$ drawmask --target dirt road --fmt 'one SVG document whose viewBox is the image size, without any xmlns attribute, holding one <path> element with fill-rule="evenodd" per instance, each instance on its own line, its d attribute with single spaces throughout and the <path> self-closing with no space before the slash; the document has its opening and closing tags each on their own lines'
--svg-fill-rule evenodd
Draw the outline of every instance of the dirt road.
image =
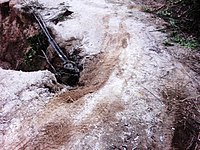
<svg viewBox="0 0 200 150">
<path fill-rule="evenodd" d="M 85 64 L 80 81 L 82 85 L 74 90 L 68 91 L 53 97 L 45 103 L 35 103 L 35 98 L 31 109 L 25 109 L 27 105 L 21 105 L 17 110 L 5 104 L 1 110 L 2 115 L 8 121 L 4 123 L 8 126 L 3 129 L 2 140 L 0 141 L 1 149 L 9 150 L 12 149 L 72 149 L 76 150 L 91 149 L 170 149 L 174 131 L 174 125 L 173 108 L 169 114 L 168 102 L 163 97 L 163 92 L 167 88 L 176 88 L 178 85 L 183 86 L 189 91 L 195 92 L 196 80 L 192 78 L 193 72 L 189 70 L 168 53 L 168 49 L 161 44 L 167 38 L 165 34 L 156 31 L 156 22 L 162 22 L 158 19 L 153 19 L 147 14 L 140 11 L 140 7 L 133 2 L 128 0 L 98 0 L 94 1 L 90 0 L 72 0 L 68 1 L 60 0 L 39 0 L 46 8 L 41 12 L 46 20 L 57 11 L 63 1 L 69 6 L 69 10 L 74 12 L 70 18 L 57 24 L 49 23 L 47 24 L 56 30 L 58 35 L 65 39 L 69 39 L 73 37 L 80 39 L 82 52 L 85 56 L 84 60 Z M 15 118 L 9 117 L 14 113 L 18 112 Z M 14 106 L 18 104 L 12 101 Z M 26 103 L 33 103 L 30 100 Z M 4 107 L 7 106 L 6 113 Z M 37 101 L 41 101 L 40 97 Z M 7 81 L 0 81 L 2 83 Z"/>
</svg>

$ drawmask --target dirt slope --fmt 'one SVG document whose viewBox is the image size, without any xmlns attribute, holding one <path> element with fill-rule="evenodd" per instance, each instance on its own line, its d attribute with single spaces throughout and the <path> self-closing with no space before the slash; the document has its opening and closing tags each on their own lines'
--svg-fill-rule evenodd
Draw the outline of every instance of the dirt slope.
<svg viewBox="0 0 200 150">
<path fill-rule="evenodd" d="M 74 12 L 70 19 L 55 24 L 48 22 L 48 25 L 55 29 L 61 38 L 68 39 L 74 37 L 81 40 L 85 64 L 80 81 L 82 85 L 73 90 L 64 92 L 51 99 L 40 109 L 40 103 L 34 103 L 30 109 L 25 109 L 27 105 L 20 105 L 19 114 L 14 118 L 8 116 L 4 116 L 7 111 L 11 116 L 13 111 L 11 107 L 4 105 L 1 109 L 1 114 L 8 120 L 0 123 L 8 127 L 2 129 L 0 146 L 2 150 L 19 149 L 43 149 L 47 150 L 58 149 L 73 150 L 93 149 L 171 149 L 171 144 L 175 128 L 173 123 L 175 119 L 173 109 L 170 109 L 168 103 L 162 93 L 167 88 L 174 88 L 178 85 L 187 89 L 188 94 L 196 94 L 197 79 L 191 78 L 195 74 L 180 63 L 169 54 L 167 48 L 162 45 L 163 40 L 166 38 L 164 34 L 157 31 L 155 23 L 159 21 L 151 22 L 148 15 L 140 11 L 139 6 L 128 0 L 98 0 L 94 1 L 90 0 L 71 0 L 64 3 L 70 6 L 69 9 Z M 64 0 L 39 0 L 46 8 L 40 12 L 47 21 L 58 9 Z M 7 81 L 1 80 L 0 84 L 6 84 Z M 5 89 L 5 86 L 1 86 L 2 94 Z M 4 99 L 0 101 L 8 103 L 9 96 L 6 101 Z M 19 104 L 12 101 L 13 107 Z M 19 97 L 13 98 L 21 100 Z M 33 103 L 29 100 L 27 103 Z M 7 106 L 6 112 L 4 107 Z M 17 82 L 13 80 L 13 84 Z"/>
</svg>

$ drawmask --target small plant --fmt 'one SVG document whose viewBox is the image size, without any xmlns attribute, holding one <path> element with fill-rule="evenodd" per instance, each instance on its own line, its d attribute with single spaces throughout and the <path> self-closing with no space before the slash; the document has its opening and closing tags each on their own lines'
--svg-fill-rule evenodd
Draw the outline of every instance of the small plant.
<svg viewBox="0 0 200 150">
<path fill-rule="evenodd" d="M 168 23 L 166 32 L 170 33 L 175 31 L 176 33 L 177 34 L 171 36 L 171 41 L 169 42 L 164 42 L 163 44 L 167 46 L 171 46 L 170 42 L 174 42 L 179 44 L 184 47 L 192 49 L 196 49 L 200 47 L 200 1 L 196 0 L 170 0 L 166 1 L 161 1 L 162 5 L 155 6 L 157 5 L 155 4 L 149 8 L 146 6 L 143 7 L 143 11 L 153 13 L 159 17 L 163 18 L 167 23 Z M 195 37 L 196 38 L 191 38 L 191 37 Z"/>
<path fill-rule="evenodd" d="M 170 11 L 166 9 L 167 10 L 162 10 L 157 12 L 157 15 L 161 17 L 171 17 L 171 12 Z"/>
<path fill-rule="evenodd" d="M 40 32 L 40 33 L 29 38 L 27 40 L 29 46 L 29 50 L 28 51 L 25 55 L 24 57 L 24 61 L 25 65 L 32 69 L 33 67 L 34 69 L 34 65 L 37 59 L 38 55 L 42 55 L 42 50 L 46 51 L 46 50 L 48 46 L 49 45 L 47 40 L 44 34 Z"/>
<path fill-rule="evenodd" d="M 169 18 L 169 23 L 172 29 L 173 28 L 179 30 L 179 26 L 177 24 L 177 20 L 173 18 Z"/>
<path fill-rule="evenodd" d="M 171 35 L 171 41 L 179 44 L 184 47 L 192 49 L 194 49 L 198 47 L 199 43 L 197 40 L 190 38 L 184 38 L 186 37 L 179 35 L 181 34 L 177 34 L 176 32 L 173 32 Z"/>
<path fill-rule="evenodd" d="M 33 60 L 36 55 L 37 52 L 33 49 L 31 49 L 26 53 L 25 58 L 25 64 L 29 66 L 30 67 Z"/>
</svg>

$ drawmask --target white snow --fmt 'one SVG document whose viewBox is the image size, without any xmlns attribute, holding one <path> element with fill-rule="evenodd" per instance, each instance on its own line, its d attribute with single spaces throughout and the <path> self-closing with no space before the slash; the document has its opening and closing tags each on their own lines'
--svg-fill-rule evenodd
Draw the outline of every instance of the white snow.
<svg viewBox="0 0 200 150">
<path fill-rule="evenodd" d="M 60 86 L 57 84 L 53 84 L 53 81 L 56 81 L 55 76 L 48 71 L 27 72 L 8 70 L 4 70 L 0 68 L 0 119 L 1 117 L 0 128 L 2 132 L 3 130 L 5 135 L 0 134 L 0 139 L 2 139 L 0 145 L 5 145 L 4 149 L 11 149 L 7 147 L 11 143 L 19 141 L 18 140 L 21 129 L 23 125 L 23 121 L 30 117 L 33 117 L 34 114 L 44 108 L 45 106 L 54 95 L 53 93 L 50 93 L 49 89 L 45 86 L 47 85 L 51 88 Z"/>
<path fill-rule="evenodd" d="M 161 90 L 167 84 L 177 80 L 184 83 L 192 82 L 185 71 L 183 66 L 167 53 L 161 43 L 166 39 L 165 34 L 158 32 L 152 32 L 157 27 L 146 20 L 149 16 L 141 12 L 133 2 L 126 0 L 110 1 L 112 0 L 98 0 L 94 1 L 90 0 L 37 0 L 47 8 L 41 13 L 44 15 L 53 8 L 57 8 L 63 2 L 70 6 L 69 10 L 74 12 L 71 19 L 61 22 L 56 25 L 47 23 L 52 27 L 65 39 L 69 39 L 73 37 L 80 39 L 82 43 L 83 49 L 85 54 L 90 55 L 104 53 L 108 62 L 112 63 L 113 70 L 105 84 L 94 92 L 86 95 L 73 103 L 65 103 L 66 97 L 61 100 L 53 99 L 49 100 L 52 96 L 44 86 L 45 83 L 50 82 L 55 79 L 53 75 L 46 71 L 33 72 L 29 73 L 0 70 L 0 88 L 2 108 L 1 110 L 5 115 L 12 112 L 16 113 L 15 119 L 9 119 L 14 121 L 5 125 L 11 125 L 3 127 L 7 131 L 3 145 L 7 149 L 13 148 L 8 145 L 16 145 L 20 140 L 16 135 L 26 134 L 22 136 L 27 142 L 34 137 L 37 132 L 32 135 L 29 131 L 32 127 L 37 131 L 49 123 L 58 123 L 60 120 L 71 124 L 69 132 L 65 132 L 66 127 L 62 125 L 57 130 L 62 129 L 65 134 L 70 134 L 70 138 L 65 140 L 60 145 L 56 145 L 58 149 L 108 149 L 113 145 L 119 147 L 128 144 L 133 148 L 142 143 L 147 147 L 144 142 L 149 139 L 156 133 L 159 134 L 157 140 L 162 142 L 160 149 L 169 148 L 171 135 L 165 133 L 171 133 L 171 128 L 164 125 L 166 117 L 165 112 L 166 108 L 161 99 Z M 127 136 L 131 137 L 130 141 L 124 142 Z M 25 129 L 18 131 L 19 124 Z M 130 9 L 128 5 L 133 5 L 134 7 Z M 20 117 L 24 119 L 23 123 L 20 121 Z M 107 72 L 101 71 L 99 75 Z M 109 63 L 105 64 L 109 67 Z M 27 118 L 23 118 L 24 114 Z"/>
</svg>

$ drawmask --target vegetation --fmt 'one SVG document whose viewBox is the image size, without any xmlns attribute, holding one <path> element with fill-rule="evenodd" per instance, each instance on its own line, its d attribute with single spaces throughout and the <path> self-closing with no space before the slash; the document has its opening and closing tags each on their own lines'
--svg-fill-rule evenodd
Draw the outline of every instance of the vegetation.
<svg viewBox="0 0 200 150">
<path fill-rule="evenodd" d="M 178 43 L 182 46 L 193 49 L 195 49 L 199 48 L 200 42 L 200 1 L 196 0 L 164 0 L 163 5 L 159 6 L 160 7 L 149 8 L 147 7 L 143 8 L 144 11 L 154 13 L 169 23 L 170 24 L 166 27 L 167 32 L 171 32 L 170 37 L 171 37 L 171 41 L 174 42 Z M 168 45 L 172 45 L 168 42 L 164 42 Z"/>
<path fill-rule="evenodd" d="M 160 30 L 169 33 L 170 40 L 164 42 L 163 44 L 167 46 L 173 46 L 173 42 L 178 43 L 182 46 L 196 50 L 187 54 L 182 58 L 181 58 L 185 65 L 187 65 L 194 71 L 199 75 L 200 73 L 200 1 L 196 0 L 154 0 L 150 0 L 144 4 L 148 4 L 142 9 L 146 12 L 153 13 L 162 18 L 168 23 L 164 29 Z M 179 150 L 195 150 L 199 149 L 200 126 L 200 118 L 196 116 L 200 116 L 199 110 L 200 106 L 199 100 L 200 96 L 198 87 L 197 90 L 198 90 L 195 96 L 190 94 L 185 85 L 177 83 L 175 87 L 166 87 L 162 92 L 164 103 L 168 106 L 168 110 L 170 115 L 174 115 L 174 132 L 172 142 L 172 148 Z M 156 4 L 157 1 L 161 1 L 161 4 L 157 5 Z M 146 6 L 151 6 L 147 8 Z"/>
<path fill-rule="evenodd" d="M 28 68 L 28 70 L 34 70 L 36 66 L 35 65 L 39 63 L 38 55 L 43 55 L 42 52 L 43 49 L 45 52 L 48 46 L 49 45 L 47 40 L 44 34 L 40 32 L 39 33 L 27 39 L 28 43 L 28 44 L 30 47 L 30 48 L 26 54 L 25 55 L 25 59 L 24 57 L 25 64 Z"/>
</svg>

